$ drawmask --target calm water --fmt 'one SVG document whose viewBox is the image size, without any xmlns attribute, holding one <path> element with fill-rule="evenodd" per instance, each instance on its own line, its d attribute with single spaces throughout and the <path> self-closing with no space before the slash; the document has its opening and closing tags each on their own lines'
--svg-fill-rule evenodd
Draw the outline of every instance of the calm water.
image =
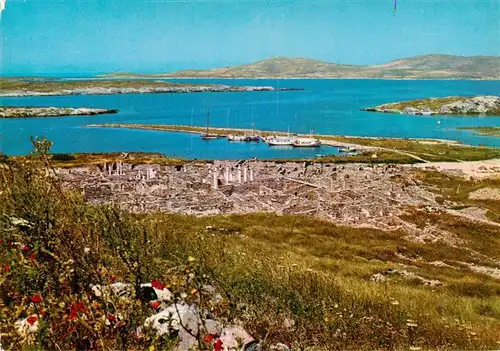
<svg viewBox="0 0 500 351">
<path fill-rule="evenodd" d="M 30 151 L 29 135 L 44 136 L 54 141 L 53 152 L 103 152 L 136 151 L 160 152 L 172 156 L 201 159 L 220 158 L 232 159 L 253 157 L 266 158 L 304 157 L 337 152 L 334 148 L 324 147 L 317 149 L 271 148 L 264 144 L 248 143 L 230 143 L 225 140 L 203 141 L 197 135 L 178 133 L 115 129 L 85 128 L 86 124 L 108 123 L 175 124 L 204 126 L 207 107 L 211 112 L 211 126 L 223 127 L 251 128 L 252 123 L 259 129 L 307 133 L 312 129 L 314 133 L 343 135 L 435 138 L 456 140 L 475 145 L 482 144 L 500 147 L 500 138 L 473 136 L 471 132 L 455 130 L 460 126 L 500 126 L 500 117 L 478 117 L 408 116 L 362 112 L 360 108 L 390 102 L 420 98 L 459 95 L 469 96 L 482 94 L 500 95 L 500 85 L 499 81 L 406 81 L 370 80 L 190 80 L 197 83 L 203 82 L 242 85 L 270 85 L 276 87 L 291 87 L 307 89 L 303 91 L 271 92 L 164 94 L 8 98 L 2 98 L 1 105 L 115 108 L 120 110 L 119 114 L 82 117 L 0 120 L 1 151 L 9 155 L 25 154 Z"/>
</svg>

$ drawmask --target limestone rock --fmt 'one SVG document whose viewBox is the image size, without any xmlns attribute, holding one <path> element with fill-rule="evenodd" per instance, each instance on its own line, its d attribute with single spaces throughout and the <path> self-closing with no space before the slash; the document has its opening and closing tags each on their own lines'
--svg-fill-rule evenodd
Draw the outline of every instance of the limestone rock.
<svg viewBox="0 0 500 351">
<path fill-rule="evenodd" d="M 199 310 L 195 305 L 189 305 L 185 303 L 178 303 L 170 306 L 158 313 L 146 319 L 144 326 L 147 326 L 155 330 L 158 336 L 178 334 L 179 338 L 178 350 L 188 350 L 196 344 L 197 340 L 195 336 L 201 331 L 208 334 L 219 334 L 221 329 L 220 323 L 212 319 L 208 318 L 208 315 Z"/>
<path fill-rule="evenodd" d="M 223 342 L 222 346 L 224 351 L 261 351 L 261 345 L 243 328 L 239 326 L 228 326 L 223 329 L 219 339 Z"/>
</svg>

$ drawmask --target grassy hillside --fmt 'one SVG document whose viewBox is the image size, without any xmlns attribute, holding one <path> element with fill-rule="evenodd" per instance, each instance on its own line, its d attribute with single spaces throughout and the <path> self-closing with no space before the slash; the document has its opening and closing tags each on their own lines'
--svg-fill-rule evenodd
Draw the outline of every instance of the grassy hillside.
<svg viewBox="0 0 500 351">
<path fill-rule="evenodd" d="M 2 346 L 8 350 L 59 349 L 145 350 L 171 350 L 175 340 L 170 337 L 156 337 L 145 329 L 138 335 L 137 328 L 152 311 L 148 303 L 138 298 L 116 300 L 109 303 L 95 298 L 90 292 L 90 284 L 108 284 L 113 281 L 129 282 L 136 286 L 138 282 L 160 280 L 178 296 L 184 296 L 187 301 L 205 306 L 202 296 L 196 293 L 204 283 L 213 285 L 222 296 L 218 303 L 210 307 L 212 312 L 229 323 L 239 322 L 266 347 L 278 342 L 289 343 L 294 349 L 309 350 L 361 349 L 497 349 L 500 336 L 499 281 L 468 268 L 467 264 L 498 268 L 500 240 L 498 227 L 467 221 L 447 214 L 429 213 L 422 209 L 408 209 L 408 217 L 418 226 L 435 225 L 462 240 L 460 246 L 440 241 L 423 243 L 408 241 L 403 230 L 388 232 L 378 230 L 349 228 L 305 217 L 259 214 L 201 217 L 161 214 L 133 215 L 108 206 L 97 207 L 86 204 L 81 196 L 62 189 L 56 179 L 46 176 L 51 173 L 47 158 L 43 154 L 29 162 L 4 162 L 0 169 L 0 266 L 0 327 L 2 331 Z M 439 194 L 445 199 L 467 198 L 468 192 L 483 187 L 499 187 L 498 182 L 472 183 L 422 172 L 421 180 L 442 190 Z M 372 275 L 390 269 L 411 272 L 425 278 L 442 281 L 442 286 L 425 286 L 417 279 L 394 275 L 383 282 L 370 281 Z M 17 336 L 14 321 L 30 315 L 37 317 L 38 331 L 24 338 Z M 498 214 L 500 209 L 498 201 L 491 201 L 488 208 Z M 199 342 L 203 349 L 212 349 L 209 345 Z"/>
<path fill-rule="evenodd" d="M 206 70 L 187 70 L 171 73 L 152 75 L 162 77 L 188 77 L 211 78 L 245 78 L 270 77 L 295 78 L 299 77 L 316 78 L 398 78 L 417 79 L 421 78 L 474 79 L 500 79 L 500 57 L 492 56 L 478 56 L 468 57 L 448 55 L 426 55 L 396 60 L 386 64 L 367 66 L 361 66 L 338 64 L 305 58 L 276 57 L 244 65 Z M 139 76 L 133 74 L 129 76 Z M 119 74 L 123 76 L 128 74 Z"/>
</svg>

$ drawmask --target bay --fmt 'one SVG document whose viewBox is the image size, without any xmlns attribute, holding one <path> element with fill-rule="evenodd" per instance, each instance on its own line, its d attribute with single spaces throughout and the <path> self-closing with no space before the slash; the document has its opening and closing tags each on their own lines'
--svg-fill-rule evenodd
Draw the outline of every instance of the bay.
<svg viewBox="0 0 500 351">
<path fill-rule="evenodd" d="M 87 128 L 87 124 L 116 123 L 169 124 L 205 126 L 206 111 L 210 110 L 211 127 L 251 128 L 253 123 L 256 129 L 308 133 L 376 137 L 431 138 L 455 140 L 474 145 L 486 145 L 500 147 L 500 138 L 476 136 L 472 132 L 455 129 L 466 126 L 500 126 L 500 116 L 475 117 L 439 116 L 410 116 L 364 112 L 359 109 L 384 103 L 432 97 L 488 95 L 500 95 L 500 83 L 496 81 L 420 80 L 298 79 L 283 80 L 269 79 L 247 80 L 203 79 L 184 79 L 175 81 L 201 83 L 216 83 L 234 85 L 267 85 L 279 88 L 301 88 L 305 90 L 293 91 L 228 93 L 150 94 L 136 94 L 85 96 L 61 96 L 1 98 L 1 104 L 9 106 L 45 106 L 107 108 L 121 110 L 118 114 L 108 115 L 53 118 L 0 119 L 1 146 L 0 151 L 8 155 L 19 155 L 28 153 L 31 148 L 29 136 L 45 136 L 54 142 L 53 152 L 61 153 L 84 152 L 159 152 L 169 156 L 193 159 L 285 158 L 312 157 L 317 154 L 335 154 L 338 150 L 327 146 L 317 149 L 273 148 L 261 143 L 231 143 L 226 140 L 204 141 L 197 135 L 181 133 L 121 129 Z"/>
</svg>

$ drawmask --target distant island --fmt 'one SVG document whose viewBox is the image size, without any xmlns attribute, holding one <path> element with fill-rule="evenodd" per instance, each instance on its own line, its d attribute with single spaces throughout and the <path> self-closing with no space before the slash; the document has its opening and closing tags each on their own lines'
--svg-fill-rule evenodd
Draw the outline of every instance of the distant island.
<svg viewBox="0 0 500 351">
<path fill-rule="evenodd" d="M 434 54 L 400 59 L 385 64 L 375 65 L 353 65 L 339 64 L 306 58 L 276 57 L 244 65 L 204 70 L 186 70 L 170 73 L 152 74 L 118 73 L 108 75 L 104 77 L 139 78 L 244 78 L 358 78 L 393 79 L 482 79 L 495 80 L 500 79 L 500 56 L 474 56 L 470 57 Z"/>
<path fill-rule="evenodd" d="M 364 111 L 373 112 L 392 113 L 412 115 L 495 115 L 500 116 L 500 97 L 496 96 L 478 96 L 474 97 L 455 97 L 433 98 L 391 103 L 381 105 L 362 109 Z"/>
<path fill-rule="evenodd" d="M 233 86 L 217 84 L 192 84 L 174 83 L 162 81 L 121 79 L 95 79 L 73 80 L 41 79 L 43 78 L 4 78 L 0 79 L 0 96 L 7 97 L 38 96 L 88 95 L 132 94 L 161 93 L 184 93 L 207 92 L 242 92 L 288 90 L 304 90 L 296 88 L 283 88 L 277 89 L 271 86 Z"/>
<path fill-rule="evenodd" d="M 94 115 L 105 114 L 113 114 L 119 111 L 115 109 L 102 109 L 80 108 L 70 108 L 48 107 L 22 107 L 0 106 L 0 118 L 17 118 L 40 117 L 49 117 L 72 116 Z"/>
</svg>

